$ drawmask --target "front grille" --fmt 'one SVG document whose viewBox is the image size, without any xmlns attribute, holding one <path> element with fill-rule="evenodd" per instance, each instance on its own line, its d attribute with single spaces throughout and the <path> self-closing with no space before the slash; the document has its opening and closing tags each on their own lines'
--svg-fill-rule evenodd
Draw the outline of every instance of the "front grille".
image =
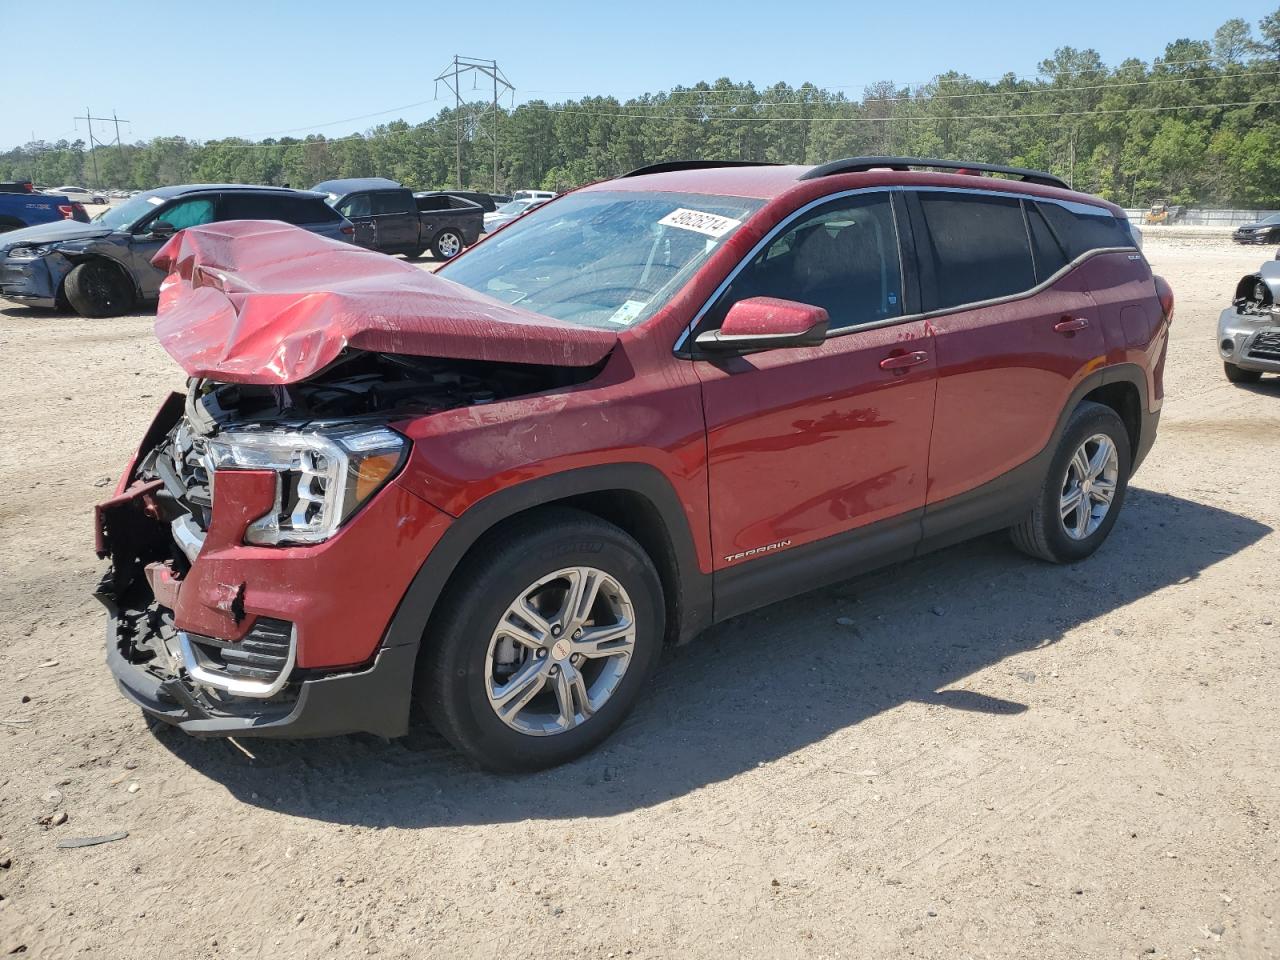
<svg viewBox="0 0 1280 960">
<path fill-rule="evenodd" d="M 200 665 L 206 672 L 222 676 L 229 680 L 244 680 L 270 684 L 278 680 L 291 659 L 292 625 L 287 621 L 260 617 L 246 636 L 239 641 L 230 642 L 188 633 L 189 639 L 203 660 Z"/>
<path fill-rule="evenodd" d="M 1255 336 L 1250 345 L 1246 355 L 1252 359 L 1280 362 L 1280 330 L 1261 332 Z"/>
<path fill-rule="evenodd" d="M 167 491 L 185 507 L 201 530 L 208 531 L 212 506 L 212 493 L 205 438 L 192 432 L 184 420 L 173 433 L 167 448 L 163 449 L 156 459 L 156 470 L 165 484 Z"/>
</svg>

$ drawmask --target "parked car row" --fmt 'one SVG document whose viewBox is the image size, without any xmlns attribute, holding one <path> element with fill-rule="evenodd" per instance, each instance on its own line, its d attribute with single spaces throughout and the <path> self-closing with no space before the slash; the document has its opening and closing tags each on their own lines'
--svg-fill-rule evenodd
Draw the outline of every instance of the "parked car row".
<svg viewBox="0 0 1280 960">
<path fill-rule="evenodd" d="M 27 227 L 0 236 L 0 297 L 37 307 L 58 308 L 69 306 L 85 318 L 118 315 L 155 302 L 164 272 L 152 264 L 152 258 L 170 237 L 186 228 L 233 220 L 278 220 L 336 240 L 354 241 L 355 227 L 327 204 L 323 195 L 280 188 L 233 185 L 183 185 L 145 192 L 97 215 L 91 222 L 86 215 Z"/>
<path fill-rule="evenodd" d="M 418 256 L 430 251 L 437 260 L 449 261 L 486 232 L 485 211 L 497 209 L 493 195 L 462 191 L 411 191 L 395 181 L 377 178 L 323 181 L 312 191 L 245 185 L 181 185 L 112 198 L 127 200 L 89 219 L 84 203 L 105 203 L 108 198 L 69 184 L 58 193 L 38 193 L 30 180 L 0 184 L 0 297 L 35 307 L 71 308 L 84 317 L 112 316 L 155 302 L 162 274 L 149 260 L 171 235 L 188 227 L 229 220 L 279 220 L 334 239 L 391 254 Z M 525 212 L 554 194 L 526 192 L 531 196 L 508 202 Z M 507 210 L 500 222 L 507 223 L 517 214 Z"/>
</svg>

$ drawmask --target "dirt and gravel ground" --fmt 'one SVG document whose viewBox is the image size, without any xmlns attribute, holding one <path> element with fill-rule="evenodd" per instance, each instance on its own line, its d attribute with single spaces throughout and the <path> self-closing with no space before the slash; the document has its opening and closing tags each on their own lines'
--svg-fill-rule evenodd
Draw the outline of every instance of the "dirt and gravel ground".
<svg viewBox="0 0 1280 960">
<path fill-rule="evenodd" d="M 534 776 L 503 778 L 475 772 L 427 733 L 390 743 L 363 737 L 305 743 L 203 742 L 148 727 L 117 693 L 102 664 L 103 614 L 89 595 L 101 569 L 92 554 L 90 506 L 106 492 L 163 395 L 182 379 L 151 337 L 149 317 L 94 321 L 0 308 L 0 721 L 0 952 L 42 957 L 900 957 L 1272 957 L 1280 953 L 1279 537 L 1280 378 L 1249 389 L 1227 384 L 1213 350 L 1214 322 L 1239 276 L 1271 252 L 1208 242 L 1152 240 L 1147 253 L 1178 293 L 1161 434 L 1109 543 L 1089 562 L 1063 569 L 1028 561 L 995 536 L 739 618 L 668 658 L 640 709 L 604 749 L 575 764 Z M 98 847 L 57 849 L 59 840 L 123 831 L 127 838 Z"/>
</svg>

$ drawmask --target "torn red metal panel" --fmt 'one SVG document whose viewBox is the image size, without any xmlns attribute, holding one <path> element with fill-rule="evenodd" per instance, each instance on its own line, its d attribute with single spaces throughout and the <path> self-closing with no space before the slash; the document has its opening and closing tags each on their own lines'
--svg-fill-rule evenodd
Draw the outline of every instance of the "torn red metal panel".
<svg viewBox="0 0 1280 960">
<path fill-rule="evenodd" d="M 238 383 L 283 384 L 306 380 L 332 363 L 345 348 L 422 356 L 587 367 L 600 362 L 617 342 L 617 333 L 568 324 L 501 302 L 386 255 L 323 238 L 296 227 L 253 221 L 234 221 L 183 230 L 166 243 L 152 262 L 169 273 L 162 286 L 155 329 L 161 344 L 190 375 Z"/>
</svg>

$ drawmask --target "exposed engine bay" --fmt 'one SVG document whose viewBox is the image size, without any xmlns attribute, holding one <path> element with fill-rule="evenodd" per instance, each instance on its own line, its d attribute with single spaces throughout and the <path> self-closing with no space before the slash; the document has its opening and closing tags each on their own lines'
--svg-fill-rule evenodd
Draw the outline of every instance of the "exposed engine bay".
<svg viewBox="0 0 1280 960">
<path fill-rule="evenodd" d="M 584 382 L 598 373 L 598 367 L 564 367 L 475 360 L 461 360 L 349 351 L 316 377 L 294 384 L 271 386 L 222 383 L 210 380 L 192 380 L 187 415 L 196 430 L 207 432 L 237 424 L 288 421 L 296 425 L 310 421 L 394 414 L 420 415 L 468 405 L 480 405 Z"/>
</svg>

